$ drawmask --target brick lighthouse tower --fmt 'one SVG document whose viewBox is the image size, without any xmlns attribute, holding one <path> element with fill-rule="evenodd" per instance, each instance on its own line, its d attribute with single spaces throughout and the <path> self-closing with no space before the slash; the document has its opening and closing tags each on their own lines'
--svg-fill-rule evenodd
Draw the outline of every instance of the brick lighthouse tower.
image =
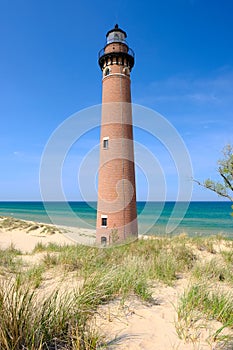
<svg viewBox="0 0 233 350">
<path fill-rule="evenodd" d="M 102 81 L 102 112 L 100 146 L 100 161 L 98 177 L 98 199 L 96 233 L 96 244 L 107 245 L 115 243 L 119 243 L 137 238 L 138 232 L 136 202 L 135 174 L 132 117 L 131 95 L 130 82 L 130 72 L 134 65 L 134 53 L 128 46 L 126 40 L 127 34 L 115 24 L 115 27 L 106 34 L 106 45 L 99 53 L 99 64 L 103 74 Z"/>
</svg>

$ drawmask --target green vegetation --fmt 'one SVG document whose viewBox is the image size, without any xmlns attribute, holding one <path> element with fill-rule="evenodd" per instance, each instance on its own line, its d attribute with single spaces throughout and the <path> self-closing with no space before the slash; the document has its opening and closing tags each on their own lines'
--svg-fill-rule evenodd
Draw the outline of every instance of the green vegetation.
<svg viewBox="0 0 233 350">
<path fill-rule="evenodd" d="M 222 251 L 221 253 L 223 258 L 225 262 L 229 267 L 232 271 L 233 267 L 233 250 L 229 250 L 231 251 Z"/>
<path fill-rule="evenodd" d="M 232 263 L 228 263 L 221 261 L 216 258 L 214 258 L 209 261 L 202 263 L 204 262 L 199 262 L 195 267 L 193 270 L 193 275 L 196 279 L 201 280 L 209 280 L 217 282 L 228 282 L 233 284 L 233 267 Z"/>
<path fill-rule="evenodd" d="M 15 230 L 24 230 L 28 233 L 35 230 L 40 230 L 40 234 L 51 235 L 57 233 L 61 233 L 61 231 L 57 228 L 51 225 L 40 223 L 36 223 L 24 220 L 18 219 L 11 217 L 4 217 L 0 216 L 0 228 L 1 228 L 8 231 Z"/>
<path fill-rule="evenodd" d="M 43 274 L 45 271 L 45 269 L 43 265 L 34 265 L 28 269 L 23 273 L 21 273 L 21 277 L 25 282 L 25 283 L 30 285 L 34 288 L 38 288 L 41 284 L 43 280 Z"/>
<path fill-rule="evenodd" d="M 47 252 L 43 260 L 47 267 L 50 266 L 59 265 L 67 271 L 76 271 L 79 277 L 84 277 L 93 273 L 116 269 L 130 275 L 134 275 L 138 279 L 142 278 L 145 280 L 159 280 L 170 285 L 177 279 L 178 274 L 191 269 L 196 259 L 195 255 L 189 247 L 184 243 L 187 238 L 177 237 L 172 239 L 166 238 L 150 240 L 141 240 L 127 245 L 105 249 L 98 249 L 93 247 L 79 246 L 62 246 L 50 245 L 46 246 L 40 245 L 35 248 L 34 252 L 43 251 Z"/>
<path fill-rule="evenodd" d="M 7 271 L 14 272 L 15 272 L 21 267 L 22 263 L 21 259 L 20 257 L 21 253 L 19 250 L 15 249 L 13 245 L 10 246 L 10 247 L 4 250 L 0 249 L 0 274 L 7 270 Z"/>
<path fill-rule="evenodd" d="M 95 304 L 94 295 L 88 294 L 84 287 L 77 295 L 66 294 L 60 295 L 57 291 L 41 300 L 37 296 L 35 292 L 28 287 L 19 279 L 12 281 L 2 284 L 0 290 L 0 348 L 3 350 L 19 350 L 24 349 L 31 350 L 54 349 L 96 349 L 99 339 L 98 335 L 91 330 L 88 324 L 89 319 L 92 315 L 91 311 L 87 307 L 87 303 Z"/>
<path fill-rule="evenodd" d="M 202 183 L 196 180 L 193 180 L 196 182 L 200 185 L 218 194 L 219 196 L 227 198 L 231 201 L 233 201 L 233 146 L 228 144 L 224 147 L 223 152 L 223 159 L 218 160 L 218 174 L 220 175 L 222 182 L 214 181 L 210 179 L 205 180 L 204 183 Z"/>
<path fill-rule="evenodd" d="M 222 331 L 227 327 L 233 329 L 233 296 L 232 291 L 228 292 L 224 292 L 219 289 L 214 288 L 207 284 L 194 284 L 186 291 L 180 299 L 177 311 L 178 318 L 176 324 L 176 329 L 180 338 L 189 341 L 189 340 L 196 341 L 200 327 L 206 327 L 203 323 L 203 317 L 210 320 L 215 320 L 221 322 L 222 326 L 217 330 L 213 336 L 213 340 L 223 340 L 228 341 L 233 337 L 229 335 L 225 335 L 221 336 Z"/>
<path fill-rule="evenodd" d="M 214 336 L 220 340 L 224 328 L 228 327 L 233 329 L 233 301 L 232 294 L 225 292 L 233 287 L 233 263 L 232 242 L 225 240 L 220 236 L 208 238 L 189 238 L 184 235 L 174 237 L 156 237 L 149 239 L 135 241 L 131 244 L 103 249 L 79 245 L 74 246 L 50 244 L 46 246 L 40 243 L 35 248 L 31 255 L 24 256 L 12 246 L 5 250 L 0 250 L 0 329 L 0 349 L 7 350 L 15 349 L 36 350 L 54 349 L 63 350 L 85 350 L 109 347 L 106 339 L 92 328 L 92 320 L 99 306 L 116 299 L 123 303 L 132 296 L 139 298 L 148 305 L 156 303 L 152 296 L 158 282 L 171 286 L 175 284 L 178 279 L 189 276 L 193 283 L 181 298 L 177 308 L 177 320 L 175 325 L 179 337 L 185 340 L 194 342 L 198 339 L 201 320 L 210 318 L 220 321 L 222 325 Z M 55 282 L 56 277 L 61 281 L 60 287 L 47 289 L 50 280 Z M 62 288 L 62 280 L 70 281 L 69 288 Z M 203 254 L 208 256 L 207 260 L 202 260 Z M 73 283 L 74 279 L 77 283 L 75 288 Z M 223 287 L 224 293 L 219 288 Z"/>
</svg>

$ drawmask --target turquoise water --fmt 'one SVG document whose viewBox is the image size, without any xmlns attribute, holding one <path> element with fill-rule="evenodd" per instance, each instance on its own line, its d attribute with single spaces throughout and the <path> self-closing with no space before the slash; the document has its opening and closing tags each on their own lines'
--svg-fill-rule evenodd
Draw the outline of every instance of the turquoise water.
<svg viewBox="0 0 233 350">
<path fill-rule="evenodd" d="M 95 228 L 96 212 L 96 203 L 74 202 L 67 203 L 57 202 L 46 203 L 45 205 L 41 202 L 0 202 L 0 215 L 48 223 L 52 223 L 69 226 L 76 226 L 90 228 Z M 220 233 L 233 238 L 233 218 L 231 215 L 232 210 L 230 202 L 191 202 L 183 219 L 179 222 L 183 215 L 186 203 L 179 203 L 179 206 L 172 221 L 173 225 L 178 223 L 177 228 L 170 233 L 174 234 L 184 232 L 190 235 L 210 235 Z M 137 202 L 138 211 L 139 233 L 160 234 L 164 234 L 170 232 L 166 228 L 169 222 L 175 203 L 171 202 L 162 203 L 158 202 Z"/>
</svg>

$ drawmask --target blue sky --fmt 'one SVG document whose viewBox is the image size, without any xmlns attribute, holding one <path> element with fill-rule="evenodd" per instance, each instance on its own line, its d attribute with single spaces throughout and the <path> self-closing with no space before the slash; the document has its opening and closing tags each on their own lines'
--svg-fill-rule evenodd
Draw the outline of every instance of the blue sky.
<svg viewBox="0 0 233 350">
<path fill-rule="evenodd" d="M 221 157 L 221 150 L 226 143 L 233 143 L 232 123 L 233 99 L 233 50 L 232 46 L 233 28 L 232 16 L 233 4 L 231 0 L 175 0 L 139 1 L 125 0 L 115 2 L 103 1 L 78 1 L 68 0 L 32 1 L 0 0 L 0 21 L 1 43 L 0 68 L 0 114 L 1 118 L 0 139 L 0 156 L 1 162 L 0 185 L 0 200 L 40 200 L 39 177 L 40 161 L 43 150 L 53 131 L 67 118 L 78 111 L 101 103 L 101 74 L 97 61 L 98 51 L 105 45 L 105 33 L 117 23 L 127 32 L 129 45 L 133 48 L 136 54 L 136 63 L 131 75 L 132 81 L 132 96 L 133 102 L 158 111 L 174 126 L 183 139 L 191 156 L 195 178 L 202 180 L 208 177 L 216 179 L 217 159 Z M 77 186 L 77 174 L 80 163 L 90 149 L 98 143 L 99 130 L 95 129 L 89 132 L 78 144 L 73 146 L 64 164 L 63 179 L 67 198 L 73 200 L 81 200 L 80 190 Z M 167 201 L 176 199 L 177 176 L 172 161 L 161 146 L 141 132 L 135 131 L 135 140 L 152 151 L 159 160 L 166 177 L 167 187 Z M 218 200 L 218 196 L 195 185 L 192 200 Z M 137 169 L 138 200 L 146 199 L 146 177 Z"/>
</svg>

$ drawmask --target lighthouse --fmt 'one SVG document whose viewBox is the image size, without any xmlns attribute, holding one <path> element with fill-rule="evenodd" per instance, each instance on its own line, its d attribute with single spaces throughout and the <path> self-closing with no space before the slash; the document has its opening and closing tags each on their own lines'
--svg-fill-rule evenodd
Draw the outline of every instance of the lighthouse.
<svg viewBox="0 0 233 350">
<path fill-rule="evenodd" d="M 97 211 L 96 234 L 96 243 L 103 246 L 130 241 L 137 238 L 138 232 L 136 198 L 135 171 L 131 97 L 131 71 L 134 65 L 134 52 L 129 47 L 126 40 L 127 34 L 116 24 L 114 28 L 108 31 L 106 35 L 106 42 L 105 46 L 99 53 L 99 65 L 102 71 L 102 108 L 100 142 L 100 157 L 98 173 L 98 198 Z"/>
</svg>

